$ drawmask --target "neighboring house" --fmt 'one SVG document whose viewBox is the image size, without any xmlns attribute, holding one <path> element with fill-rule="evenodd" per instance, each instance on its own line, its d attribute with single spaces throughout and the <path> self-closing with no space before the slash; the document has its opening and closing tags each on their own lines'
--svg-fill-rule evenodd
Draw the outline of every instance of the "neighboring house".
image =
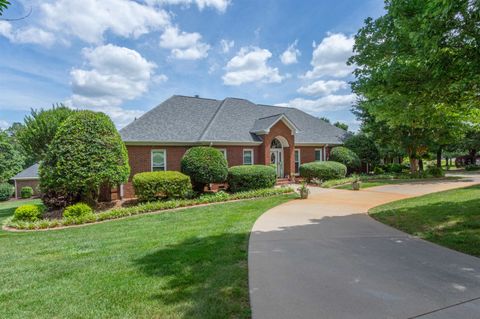
<svg viewBox="0 0 480 319">
<path fill-rule="evenodd" d="M 21 198 L 20 194 L 22 187 L 28 186 L 32 187 L 35 196 L 41 195 L 39 193 L 39 176 L 38 171 L 39 165 L 38 163 L 29 167 L 11 178 L 15 183 L 15 198 Z"/>
<path fill-rule="evenodd" d="M 229 166 L 260 164 L 275 164 L 278 177 L 291 179 L 297 174 L 301 163 L 326 160 L 329 155 L 329 149 L 333 146 L 341 144 L 347 132 L 313 116 L 294 108 L 254 104 L 246 99 L 232 98 L 221 100 L 174 95 L 119 131 L 127 147 L 132 176 L 137 173 L 147 171 L 180 170 L 182 157 L 189 147 L 202 145 L 211 146 L 219 149 L 225 156 Z M 122 187 L 123 196 L 127 198 L 135 195 L 130 181 Z"/>
</svg>

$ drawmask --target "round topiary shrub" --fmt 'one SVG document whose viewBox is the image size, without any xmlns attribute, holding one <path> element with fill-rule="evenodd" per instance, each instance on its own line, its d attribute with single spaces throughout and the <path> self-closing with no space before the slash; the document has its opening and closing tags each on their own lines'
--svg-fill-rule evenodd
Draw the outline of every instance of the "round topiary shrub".
<svg viewBox="0 0 480 319">
<path fill-rule="evenodd" d="M 227 181 L 229 185 L 229 189 L 233 192 L 237 192 L 265 188 L 269 188 L 274 186 L 276 182 L 276 172 L 274 168 L 268 165 L 243 165 L 241 166 L 236 166 L 229 168 L 228 173 L 228 177 Z"/>
<path fill-rule="evenodd" d="M 300 176 L 306 179 L 310 182 L 314 178 L 324 181 L 332 179 L 337 179 L 346 177 L 347 169 L 344 164 L 332 161 L 325 161 L 323 162 L 313 162 L 300 165 Z"/>
<path fill-rule="evenodd" d="M 176 171 L 159 171 L 155 172 L 146 172 L 135 174 L 132 180 L 136 195 L 140 201 L 154 201 L 164 197 L 171 198 L 185 198 L 192 190 L 192 188 L 189 176 Z"/>
<path fill-rule="evenodd" d="M 71 218 L 79 218 L 87 216 L 93 214 L 93 212 L 92 208 L 88 205 L 84 203 L 78 203 L 73 205 L 66 207 L 63 213 L 63 217 L 68 219 Z"/>
<path fill-rule="evenodd" d="M 361 166 L 361 162 L 357 154 L 351 150 L 347 148 L 342 146 L 338 146 L 338 147 L 333 148 L 330 153 L 329 159 L 332 161 L 338 162 L 343 164 L 347 167 L 349 171 L 353 171 L 358 170 Z"/>
<path fill-rule="evenodd" d="M 12 196 L 14 192 L 14 188 L 9 184 L 7 183 L 0 183 L 0 201 L 4 201 L 9 200 Z"/>
<path fill-rule="evenodd" d="M 29 198 L 33 196 L 33 191 L 32 187 L 27 186 L 23 186 L 25 187 L 22 187 L 20 192 L 21 194 L 21 198 L 25 199 Z"/>
<path fill-rule="evenodd" d="M 43 209 L 37 205 L 33 205 L 29 204 L 30 205 L 24 205 L 20 206 L 15 210 L 13 219 L 16 220 L 27 221 L 34 222 L 38 220 L 42 217 Z"/>
<path fill-rule="evenodd" d="M 181 161 L 181 171 L 190 177 L 195 190 L 202 192 L 206 184 L 223 182 L 226 180 L 228 173 L 228 167 L 227 162 L 223 154 L 219 150 L 212 147 L 193 147 L 186 152 Z"/>
<path fill-rule="evenodd" d="M 46 205 L 53 208 L 65 203 L 70 204 L 78 202 L 84 202 L 95 205 L 99 195 L 100 186 L 116 185 L 127 182 L 130 170 L 126 148 L 119 134 L 110 118 L 102 113 L 83 110 L 76 112 L 65 120 L 58 129 L 54 138 L 50 144 L 46 155 L 39 168 L 41 191 L 51 200 L 45 201 Z M 62 196 L 60 201 L 54 201 L 56 195 Z"/>
</svg>

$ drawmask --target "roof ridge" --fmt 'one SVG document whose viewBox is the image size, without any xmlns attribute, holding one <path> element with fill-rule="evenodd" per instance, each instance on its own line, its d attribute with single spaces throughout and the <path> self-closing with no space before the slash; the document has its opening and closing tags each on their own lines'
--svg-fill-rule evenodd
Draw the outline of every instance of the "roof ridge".
<svg viewBox="0 0 480 319">
<path fill-rule="evenodd" d="M 265 119 L 278 116 L 281 115 L 288 116 L 284 113 L 276 113 L 278 114 L 274 114 L 272 115 L 259 118 L 257 120 Z"/>
<path fill-rule="evenodd" d="M 211 100 L 216 101 L 220 101 L 220 100 L 212 98 L 208 98 L 197 96 L 192 96 L 177 94 L 175 94 L 172 96 L 183 97 L 195 99 Z"/>
<path fill-rule="evenodd" d="M 217 109 L 203 131 L 198 140 L 199 141 L 201 141 L 203 139 L 214 120 L 217 116 L 220 110 L 224 104 L 226 100 L 227 99 L 225 99 L 220 102 L 218 107 L 217 108 Z"/>
</svg>

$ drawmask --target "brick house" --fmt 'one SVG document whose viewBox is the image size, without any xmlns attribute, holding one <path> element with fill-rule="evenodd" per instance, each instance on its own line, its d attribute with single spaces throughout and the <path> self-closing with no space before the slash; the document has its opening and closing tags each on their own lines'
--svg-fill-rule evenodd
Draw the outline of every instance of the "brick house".
<svg viewBox="0 0 480 319">
<path fill-rule="evenodd" d="M 135 173 L 162 170 L 180 170 L 181 159 L 188 148 L 201 145 L 211 146 L 219 149 L 225 156 L 229 166 L 260 164 L 275 164 L 278 178 L 292 179 L 298 172 L 300 164 L 315 161 L 328 160 L 330 147 L 340 145 L 347 132 L 313 116 L 294 108 L 255 104 L 245 99 L 229 98 L 222 100 L 174 95 L 119 131 L 128 151 L 131 174 L 129 182 L 121 187 L 120 193 L 126 198 L 135 196 L 130 180 Z"/>
</svg>

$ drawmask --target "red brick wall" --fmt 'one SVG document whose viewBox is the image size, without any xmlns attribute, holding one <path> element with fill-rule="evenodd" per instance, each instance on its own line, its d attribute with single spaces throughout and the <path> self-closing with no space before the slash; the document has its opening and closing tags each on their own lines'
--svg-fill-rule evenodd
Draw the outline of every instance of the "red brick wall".
<svg viewBox="0 0 480 319">
<path fill-rule="evenodd" d="M 323 147 L 321 146 L 296 146 L 296 149 L 300 149 L 300 155 L 301 163 L 307 163 L 315 161 L 315 149 L 323 149 Z M 326 152 L 326 156 L 328 160 L 329 155 L 329 151 L 330 147 L 327 147 Z"/>
<path fill-rule="evenodd" d="M 28 186 L 32 187 L 32 188 L 34 192 L 34 196 L 40 195 L 39 193 L 39 189 L 38 184 L 39 186 L 39 180 L 17 180 L 16 183 L 16 190 L 17 198 L 20 198 L 21 196 L 21 191 L 22 187 Z"/>
<path fill-rule="evenodd" d="M 127 145 L 129 160 L 131 171 L 129 182 L 124 185 L 124 192 L 123 194 L 125 198 L 130 198 L 134 197 L 134 192 L 131 180 L 134 175 L 138 173 L 151 171 L 151 151 L 155 149 L 165 149 L 166 151 L 167 170 L 172 170 L 181 171 L 181 159 L 186 151 L 191 146 L 137 146 Z M 254 164 L 265 164 L 259 160 L 260 156 L 259 146 L 213 146 L 218 149 L 226 149 L 227 153 L 227 161 L 229 166 L 243 165 L 243 149 L 253 149 L 254 155 Z"/>
</svg>

